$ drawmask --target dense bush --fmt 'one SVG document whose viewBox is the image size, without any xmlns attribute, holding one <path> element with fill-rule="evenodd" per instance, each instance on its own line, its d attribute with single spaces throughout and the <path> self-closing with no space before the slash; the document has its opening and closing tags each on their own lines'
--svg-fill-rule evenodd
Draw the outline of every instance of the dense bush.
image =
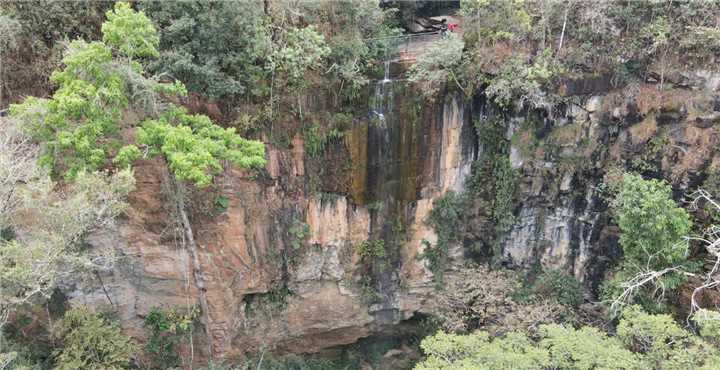
<svg viewBox="0 0 720 370">
<path fill-rule="evenodd" d="M 583 288 L 579 281 L 575 277 L 562 272 L 558 270 L 551 270 L 543 273 L 539 276 L 533 285 L 532 289 L 534 294 L 545 299 L 550 299 L 555 301 L 560 304 L 576 307 L 583 303 Z"/>
<path fill-rule="evenodd" d="M 134 355 L 137 353 L 137 349 L 128 337 L 124 336 L 117 324 L 109 322 L 100 315 L 81 308 L 77 308 L 67 312 L 59 324 L 55 333 L 59 347 L 55 354 L 56 358 L 55 368 L 59 370 L 88 369 L 120 370 L 129 367 Z"/>
<path fill-rule="evenodd" d="M 35 1 L 0 1 L 0 32 L 3 36 L 0 42 L 0 53 L 2 57 L 2 68 L 0 68 L 0 109 L 26 95 L 47 95 L 53 85 L 49 79 L 51 73 L 60 63 L 63 49 L 61 43 L 65 40 L 73 40 L 77 38 L 88 39 L 96 38 L 100 33 L 100 25 L 104 19 L 104 12 L 112 6 L 112 1 L 60 1 L 39 0 Z"/>
<path fill-rule="evenodd" d="M 157 25 L 160 38 L 159 48 L 161 57 L 151 62 L 149 68 L 151 72 L 166 74 L 173 78 L 184 82 L 190 91 L 197 92 L 211 99 L 226 98 L 243 94 L 260 95 L 269 88 L 267 81 L 268 73 L 264 66 L 263 61 L 272 51 L 272 42 L 265 15 L 260 4 L 249 1 L 182 1 L 176 2 L 154 1 L 140 1 L 139 6 L 152 20 Z"/>
<path fill-rule="evenodd" d="M 410 67 L 409 76 L 410 81 L 420 83 L 422 93 L 431 98 L 437 96 L 440 90 L 447 85 L 454 87 L 461 87 L 459 77 L 459 69 L 461 65 L 464 42 L 457 36 L 453 34 L 448 38 L 440 40 L 435 43 L 418 57 L 416 63 Z"/>
<path fill-rule="evenodd" d="M 443 279 L 443 273 L 448 261 L 450 244 L 461 240 L 461 233 L 463 229 L 463 219 L 467 203 L 467 199 L 465 195 L 450 191 L 433 201 L 433 208 L 426 222 L 433 227 L 437 235 L 437 242 L 432 246 L 428 241 L 423 240 L 424 247 L 421 257 L 427 261 L 427 266 L 432 272 L 437 283 L 441 283 Z"/>
<path fill-rule="evenodd" d="M 658 270 L 680 264 L 687 258 L 688 249 L 687 242 L 684 238 L 689 235 L 691 224 L 690 218 L 687 212 L 676 204 L 671 198 L 672 190 L 666 182 L 652 179 L 647 181 L 638 175 L 626 174 L 623 178 L 620 192 L 613 203 L 617 223 L 621 230 L 620 241 L 623 251 L 624 264 L 631 265 L 646 266 L 651 269 Z"/>
<path fill-rule="evenodd" d="M 683 369 L 693 368 L 713 369 L 720 365 L 720 351 L 707 342 L 678 326 L 668 315 L 651 315 L 643 312 L 637 307 L 631 307 L 624 312 L 617 329 L 617 337 L 610 336 L 592 327 L 575 329 L 559 325 L 542 325 L 536 339 L 517 332 L 494 338 L 481 331 L 468 335 L 455 335 L 441 332 L 424 340 L 421 346 L 427 357 L 414 369 L 496 369 L 507 368 L 540 369 Z"/>
<path fill-rule="evenodd" d="M 197 317 L 199 313 L 196 309 L 191 310 L 188 314 L 183 314 L 174 309 L 166 310 L 162 310 L 158 308 L 153 308 L 144 319 L 144 326 L 150 334 L 144 347 L 144 351 L 151 361 L 152 368 L 159 369 L 173 368 L 181 365 L 177 347 L 184 335 L 192 335 L 194 328 L 194 321 Z"/>
</svg>

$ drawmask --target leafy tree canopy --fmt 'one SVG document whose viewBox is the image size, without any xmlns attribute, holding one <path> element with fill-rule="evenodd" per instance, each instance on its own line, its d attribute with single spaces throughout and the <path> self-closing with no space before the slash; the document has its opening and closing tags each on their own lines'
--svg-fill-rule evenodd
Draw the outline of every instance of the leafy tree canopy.
<svg viewBox="0 0 720 370">
<path fill-rule="evenodd" d="M 422 341 L 421 346 L 427 357 L 416 366 L 415 370 L 436 369 L 583 369 L 716 369 L 720 360 L 720 352 L 708 342 L 679 327 L 670 316 L 647 314 L 634 305 L 624 312 L 614 338 L 592 327 L 576 329 L 553 324 L 541 326 L 537 339 L 520 333 L 510 333 L 502 337 L 491 338 L 487 333 L 479 331 L 469 335 L 458 335 L 441 332 Z"/>
<path fill-rule="evenodd" d="M 82 308 L 77 308 L 67 312 L 58 326 L 55 335 L 61 344 L 61 349 L 55 352 L 56 360 L 55 369 L 62 370 L 80 369 L 105 370 L 119 370 L 128 368 L 137 350 L 136 346 L 131 342 L 130 338 L 123 335 L 118 325 L 109 322 L 101 316 Z"/>
<path fill-rule="evenodd" d="M 190 91 L 197 92 L 213 99 L 242 94 L 259 95 L 265 92 L 268 87 L 265 82 L 267 75 L 263 62 L 272 50 L 272 41 L 262 3 L 257 1 L 141 1 L 138 6 L 146 12 L 159 28 L 161 57 L 150 62 L 149 70 L 156 73 L 165 73 L 186 83 Z"/>
<path fill-rule="evenodd" d="M 666 182 L 658 180 L 645 180 L 641 176 L 633 174 L 626 174 L 623 178 L 620 191 L 613 204 L 616 212 L 616 219 L 621 230 L 620 243 L 623 249 L 625 262 L 657 269 L 670 267 L 685 260 L 687 251 L 687 243 L 682 239 L 690 233 L 691 222 L 689 216 L 685 210 L 677 206 L 671 197 L 671 188 Z"/>
<path fill-rule="evenodd" d="M 164 113 L 156 120 L 149 120 L 144 122 L 137 132 L 138 143 L 149 147 L 153 155 L 161 155 L 167 160 L 169 167 L 178 179 L 188 181 L 200 186 L 207 186 L 212 179 L 212 175 L 223 170 L 219 159 L 226 159 L 243 168 L 261 167 L 265 164 L 263 143 L 245 139 L 236 134 L 234 128 L 222 128 L 212 123 L 208 117 L 203 115 L 190 115 L 180 108 L 173 108 Z"/>
<path fill-rule="evenodd" d="M 159 38 L 153 25 L 143 12 L 136 12 L 130 8 L 130 4 L 121 2 L 116 4 L 114 11 L 108 11 L 106 14 L 107 19 L 102 26 L 103 42 L 115 49 L 120 51 L 124 55 L 128 57 L 151 57 L 159 55 L 157 49 L 159 42 Z"/>
<path fill-rule="evenodd" d="M 42 161 L 70 179 L 85 171 L 93 171 L 109 164 L 109 158 L 121 166 L 127 166 L 142 153 L 136 145 L 119 134 L 122 128 L 132 128 L 134 121 L 122 126 L 123 112 L 144 95 L 153 102 L 160 99 L 158 93 L 186 95 L 185 86 L 179 83 L 163 83 L 144 77 L 142 65 L 131 58 L 157 56 L 158 38 L 153 25 L 143 13 L 134 11 L 125 3 L 117 3 L 114 10 L 107 13 L 108 19 L 103 25 L 103 42 L 87 42 L 78 40 L 71 43 L 63 61 L 65 68 L 53 74 L 53 80 L 60 86 L 51 99 L 28 98 L 23 104 L 11 106 L 11 115 L 23 122 L 25 126 L 43 145 Z M 226 159 L 243 167 L 255 167 L 264 165 L 264 147 L 261 143 L 240 138 L 232 129 L 224 129 L 214 124 L 206 116 L 190 115 L 171 104 L 166 106 L 160 105 L 164 111 L 158 118 L 145 121 L 137 131 L 137 144 L 148 146 L 147 152 L 153 155 L 162 155 L 177 178 L 190 181 L 200 186 L 208 185 L 213 175 L 221 170 L 220 160 Z"/>
</svg>

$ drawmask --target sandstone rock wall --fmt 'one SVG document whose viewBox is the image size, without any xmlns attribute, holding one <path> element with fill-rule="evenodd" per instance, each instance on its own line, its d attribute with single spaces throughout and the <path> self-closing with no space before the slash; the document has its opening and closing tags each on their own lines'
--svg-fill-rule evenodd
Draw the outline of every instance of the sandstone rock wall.
<svg viewBox="0 0 720 370">
<path fill-rule="evenodd" d="M 266 172 L 257 175 L 228 168 L 213 189 L 194 192 L 198 206 L 192 211 L 207 287 L 213 357 L 231 359 L 262 351 L 307 353 L 347 344 L 434 309 L 432 274 L 419 257 L 426 241 L 435 244 L 437 236 L 425 222 L 435 199 L 448 191 L 462 192 L 474 162 L 484 154 L 472 123 L 495 114 L 507 122 L 511 164 L 521 173 L 515 203 L 515 223 L 502 240 L 502 258 L 507 265 L 528 267 L 538 263 L 546 267 L 564 269 L 593 287 L 618 257 L 615 228 L 610 222 L 601 184 L 614 167 L 637 169 L 671 179 L 680 193 L 702 181 L 701 173 L 713 160 L 717 139 L 713 79 L 701 74 L 696 90 L 688 89 L 648 100 L 654 86 L 612 91 L 598 95 L 568 97 L 569 102 L 549 114 L 536 111 L 494 113 L 483 99 L 464 100 L 452 93 L 430 104 L 401 82 L 393 82 L 392 105 L 388 105 L 383 124 L 357 116 L 344 139 L 330 150 L 345 153 L 347 172 L 346 191 L 328 194 L 309 187 L 329 157 L 308 159 L 301 135 L 294 136 L 288 149 L 269 146 Z M 152 307 L 189 307 L 197 305 L 198 290 L 193 286 L 190 263 L 171 213 L 161 164 L 145 161 L 136 169 L 138 188 L 131 198 L 132 208 L 116 229 L 99 232 L 89 240 L 94 247 L 116 250 L 119 256 L 115 269 L 100 274 L 102 280 L 69 283 L 67 290 L 72 304 L 114 305 L 128 333 L 143 340 L 142 320 Z M 368 303 L 360 285 L 364 269 L 355 247 L 369 239 L 385 241 L 389 263 L 372 281 L 379 298 Z M 448 277 L 466 259 L 463 245 L 452 245 Z M 202 329 L 195 334 L 195 361 L 206 358 Z M 649 144 L 661 131 L 665 139 L 659 152 L 647 153 Z M 207 211 L 219 195 L 227 199 L 227 210 Z M 640 156 L 650 165 L 632 162 Z M 468 218 L 467 224 L 487 222 Z"/>
</svg>

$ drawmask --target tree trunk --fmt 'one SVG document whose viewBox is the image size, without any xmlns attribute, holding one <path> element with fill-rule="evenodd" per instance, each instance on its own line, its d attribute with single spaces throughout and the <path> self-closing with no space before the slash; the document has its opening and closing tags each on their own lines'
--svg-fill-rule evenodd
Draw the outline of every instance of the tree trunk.
<svg viewBox="0 0 720 370">
<path fill-rule="evenodd" d="M 208 354 L 211 360 L 213 357 L 213 339 L 211 329 L 211 317 L 206 293 L 207 289 L 205 283 L 205 279 L 198 254 L 198 248 L 194 237 L 194 233 L 186 211 L 185 198 L 185 185 L 170 174 L 172 184 L 175 192 L 174 196 L 175 204 L 182 227 L 184 235 L 185 245 L 191 256 L 193 267 L 193 273 L 195 284 L 199 292 L 200 305 L 202 312 L 201 321 L 203 322 L 208 342 Z"/>
<path fill-rule="evenodd" d="M 559 54 L 562 48 L 564 39 L 567 21 L 568 13 L 570 5 L 571 4 L 568 4 L 565 9 L 561 34 L 557 51 L 556 55 Z"/>
</svg>

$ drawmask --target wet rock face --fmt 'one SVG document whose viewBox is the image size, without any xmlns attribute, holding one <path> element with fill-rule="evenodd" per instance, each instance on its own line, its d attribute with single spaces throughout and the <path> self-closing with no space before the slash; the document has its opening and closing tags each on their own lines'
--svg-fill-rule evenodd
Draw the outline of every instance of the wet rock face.
<svg viewBox="0 0 720 370">
<path fill-rule="evenodd" d="M 606 178 L 612 170 L 638 172 L 646 176 L 667 179 L 673 186 L 679 199 L 689 189 L 698 186 L 705 170 L 712 163 L 718 139 L 713 123 L 717 76 L 700 71 L 683 77 L 685 81 L 695 81 L 684 89 L 661 93 L 655 85 L 634 87 L 623 92 L 609 91 L 603 94 L 573 99 L 553 116 L 528 124 L 528 119 L 533 113 L 510 117 L 512 136 L 521 140 L 514 140 L 510 152 L 511 164 L 522 174 L 513 227 L 503 238 L 503 255 L 505 264 L 527 267 L 537 263 L 546 268 L 561 269 L 572 274 L 592 289 L 596 289 L 608 268 L 612 267 L 621 254 L 617 241 L 618 229 L 611 224 L 607 195 L 604 191 Z M 598 80 L 575 81 L 573 86 L 602 85 Z M 535 130 L 534 139 L 522 141 L 525 132 Z"/>
<path fill-rule="evenodd" d="M 570 272 L 593 289 L 619 256 L 616 227 L 612 226 L 602 185 L 610 167 L 628 168 L 667 177 L 680 192 L 702 181 L 701 173 L 711 161 L 718 141 L 711 114 L 714 101 L 705 87 L 655 108 L 644 99 L 651 92 L 609 92 L 588 97 L 572 97 L 567 105 L 550 116 L 535 112 L 493 113 L 480 96 L 467 101 L 451 94 L 428 104 L 406 85 L 392 81 L 375 97 L 384 119 L 357 117 L 342 139 L 328 150 L 339 151 L 320 159 L 308 159 L 301 134 L 293 137 L 286 148 L 268 147 L 267 172 L 258 178 L 231 168 L 218 178 L 214 189 L 193 194 L 200 198 L 225 197 L 228 208 L 219 212 L 193 212 L 193 223 L 200 250 L 200 263 L 207 280 L 208 322 L 213 340 L 212 357 L 233 359 L 264 350 L 299 353 L 314 352 L 341 345 L 388 330 L 420 313 L 432 313 L 436 303 L 433 276 L 420 257 L 426 241 L 433 245 L 438 241 L 434 230 L 425 223 L 435 199 L 449 191 L 463 192 L 475 161 L 486 155 L 472 124 L 479 120 L 502 118 L 506 124 L 510 164 L 519 174 L 513 205 L 514 223 L 500 239 L 502 261 L 511 266 L 529 267 L 537 264 Z M 121 257 L 113 271 L 101 272 L 102 280 L 68 286 L 72 304 L 115 305 L 127 333 L 143 340 L 142 320 L 152 307 L 189 307 L 197 305 L 198 292 L 193 284 L 191 263 L 168 210 L 161 163 L 147 162 L 137 168 L 138 189 L 131 197 L 132 209 L 115 230 L 106 230 L 89 238 L 94 247 L 115 249 Z M 466 246 L 479 242 L 493 226 L 483 209 L 464 220 L 473 232 L 463 241 Z M 345 166 L 324 166 L 344 169 L 345 181 L 316 181 L 326 158 L 344 158 Z M 356 250 L 363 241 L 382 241 L 384 257 L 367 262 Z M 449 247 L 448 277 L 467 258 L 463 244 Z M 204 352 L 204 330 L 196 330 L 195 360 L 201 362 L 211 354 Z M 595 80 L 585 83 L 575 80 L 573 89 L 585 90 L 607 85 Z M 699 78 L 703 86 L 714 85 L 714 76 Z M 318 193 L 316 184 L 332 193 Z M 665 141 L 651 144 L 661 134 Z"/>
<path fill-rule="evenodd" d="M 434 231 L 424 223 L 434 199 L 449 190 L 461 191 L 476 152 L 468 113 L 471 107 L 452 95 L 437 103 L 424 106 L 417 94 L 402 86 L 392 86 L 396 94 L 386 103 L 384 124 L 357 119 L 340 146 L 350 160 L 348 193 L 320 194 L 307 190 L 306 184 L 313 181 L 301 137 L 295 136 L 287 149 L 268 148 L 267 174 L 252 180 L 248 173 L 231 169 L 218 178 L 214 187 L 193 194 L 199 205 L 192 210 L 192 220 L 199 248 L 201 267 L 207 280 L 208 326 L 213 340 L 212 357 L 230 360 L 265 350 L 304 353 L 352 343 L 431 309 L 434 286 L 431 274 L 419 258 L 423 240 L 435 240 Z M 105 305 L 112 300 L 128 333 L 142 340 L 145 334 L 141 321 L 153 307 L 184 308 L 197 305 L 199 293 L 193 283 L 191 264 L 170 212 L 163 211 L 170 195 L 164 190 L 162 163 L 148 162 L 138 168 L 138 188 L 131 200 L 132 209 L 116 230 L 106 230 L 90 239 L 97 248 L 114 248 L 124 257 L 114 270 L 102 273 L 102 287 L 97 281 L 77 286 L 70 296 L 73 304 Z M 384 268 L 367 268 L 355 248 L 367 240 L 384 240 Z M 203 329 L 195 331 L 195 361 L 208 358 Z M 221 196 L 225 199 L 226 210 L 208 211 L 204 205 Z M 368 284 L 362 275 L 369 271 L 373 275 Z M 367 290 L 374 291 L 375 298 L 367 299 Z"/>
</svg>

